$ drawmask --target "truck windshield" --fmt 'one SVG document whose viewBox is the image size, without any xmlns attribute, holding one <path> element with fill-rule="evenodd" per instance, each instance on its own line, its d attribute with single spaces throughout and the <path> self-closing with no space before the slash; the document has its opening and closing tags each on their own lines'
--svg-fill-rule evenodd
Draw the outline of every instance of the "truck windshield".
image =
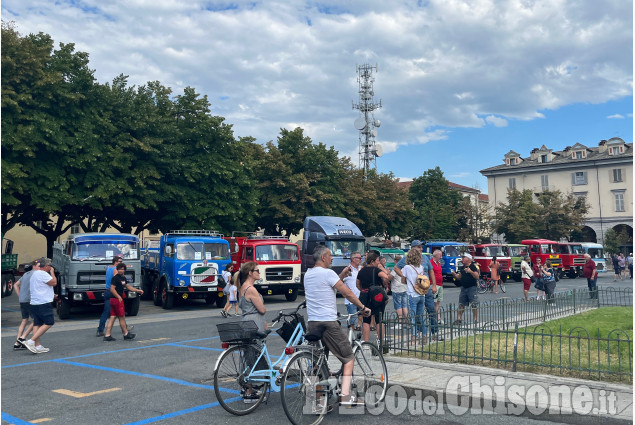
<svg viewBox="0 0 635 425">
<path fill-rule="evenodd" d="M 509 253 L 506 246 L 491 246 L 486 248 L 486 255 L 489 256 L 505 257 L 509 256 Z"/>
<path fill-rule="evenodd" d="M 333 256 L 341 256 L 345 258 L 349 258 L 353 252 L 365 253 L 365 242 L 360 240 L 329 240 L 331 241 L 326 241 L 326 245 L 331 249 Z"/>
<path fill-rule="evenodd" d="M 587 252 L 591 257 L 595 259 L 599 259 L 604 257 L 603 250 L 603 248 L 588 248 L 588 252 Z"/>
<path fill-rule="evenodd" d="M 116 256 L 121 256 L 125 260 L 139 260 L 138 241 L 97 240 L 87 240 L 85 241 L 77 241 L 72 245 L 71 258 L 73 260 L 104 259 L 110 259 Z"/>
<path fill-rule="evenodd" d="M 554 254 L 558 252 L 558 246 L 553 244 L 542 244 L 540 245 L 541 249 L 541 253 L 544 254 Z"/>
<path fill-rule="evenodd" d="M 299 258 L 298 253 L 298 246 L 291 244 L 284 245 L 282 244 L 275 244 L 273 245 L 260 245 L 256 246 L 256 261 L 298 261 Z"/>
<path fill-rule="evenodd" d="M 571 250 L 573 254 L 583 255 L 585 253 L 583 247 L 580 245 L 571 245 Z"/>
<path fill-rule="evenodd" d="M 451 245 L 449 246 L 445 246 L 444 249 L 445 252 L 445 256 L 452 257 L 459 257 L 465 252 L 467 252 L 467 247 L 465 246 L 455 245 Z"/>
<path fill-rule="evenodd" d="M 226 244 L 216 243 L 190 242 L 186 242 L 184 243 L 178 243 L 176 250 L 178 260 L 193 260 L 197 261 L 208 260 L 228 260 L 230 255 L 228 247 Z"/>
<path fill-rule="evenodd" d="M 509 249 L 510 251 L 510 255 L 515 257 L 524 256 L 528 255 L 527 248 L 528 247 L 522 246 L 510 246 Z"/>
</svg>

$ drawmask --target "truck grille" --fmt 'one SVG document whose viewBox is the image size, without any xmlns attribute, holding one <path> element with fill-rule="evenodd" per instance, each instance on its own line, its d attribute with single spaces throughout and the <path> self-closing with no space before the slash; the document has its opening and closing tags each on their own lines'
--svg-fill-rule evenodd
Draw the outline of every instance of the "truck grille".
<svg viewBox="0 0 635 425">
<path fill-rule="evenodd" d="M 288 281 L 293 279 L 293 268 L 289 267 L 274 267 L 266 269 L 266 279 L 268 282 L 281 281 Z"/>
<path fill-rule="evenodd" d="M 105 285 L 105 271 L 94 271 L 90 272 L 77 272 L 77 285 Z M 124 273 L 128 284 L 133 284 L 135 281 L 135 274 L 134 270 L 128 270 Z"/>
<path fill-rule="evenodd" d="M 574 265 L 584 265 L 585 263 L 585 262 L 584 258 L 575 258 L 573 262 Z"/>
<path fill-rule="evenodd" d="M 192 285 L 201 285 L 199 284 L 208 285 L 216 282 L 217 269 L 212 266 L 196 266 L 198 267 L 193 267 L 191 276 L 190 277 Z"/>
<path fill-rule="evenodd" d="M 596 263 L 596 267 L 598 271 L 604 270 L 604 264 L 602 263 Z"/>
</svg>

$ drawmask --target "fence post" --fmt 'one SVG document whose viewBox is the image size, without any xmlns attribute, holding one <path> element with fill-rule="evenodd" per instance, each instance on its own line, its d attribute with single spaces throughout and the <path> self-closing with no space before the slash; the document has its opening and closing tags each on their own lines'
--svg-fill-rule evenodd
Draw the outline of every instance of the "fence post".
<svg viewBox="0 0 635 425">
<path fill-rule="evenodd" d="M 570 295 L 571 293 L 573 297 L 573 313 L 575 316 L 576 312 L 576 291 L 575 289 L 572 291 L 570 291 Z"/>
<path fill-rule="evenodd" d="M 513 364 L 512 371 L 515 372 L 517 371 L 517 354 L 518 334 L 518 322 L 516 322 L 515 325 L 514 339 L 513 360 Z"/>
</svg>

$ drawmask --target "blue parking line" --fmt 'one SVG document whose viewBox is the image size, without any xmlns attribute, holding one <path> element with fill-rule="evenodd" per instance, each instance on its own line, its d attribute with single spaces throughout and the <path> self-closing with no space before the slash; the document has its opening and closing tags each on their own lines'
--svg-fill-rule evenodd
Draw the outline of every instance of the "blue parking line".
<svg viewBox="0 0 635 425">
<path fill-rule="evenodd" d="M 14 312 L 18 312 L 21 310 L 16 310 L 3 307 L 1 310 L 4 311 Z"/>
<path fill-rule="evenodd" d="M 4 412 L 1 412 L 1 419 L 11 424 L 18 425 L 32 425 L 32 422 L 25 421 L 8 414 Z"/>
<path fill-rule="evenodd" d="M 165 381 L 182 385 L 213 390 L 215 387 L 207 385 L 193 383 L 183 380 L 138 372 L 128 370 L 118 369 L 103 366 L 87 364 L 76 362 L 69 361 L 65 360 L 56 360 L 57 363 L 68 364 L 70 365 L 83 367 L 106 371 L 126 374 L 136 376 L 154 379 Z"/>
<path fill-rule="evenodd" d="M 219 406 L 219 402 L 215 402 L 213 403 L 197 406 L 191 408 L 178 411 L 159 416 L 154 417 L 135 422 L 129 423 L 125 425 L 140 425 L 147 424 L 160 421 L 166 419 L 171 418 L 206 409 L 214 407 Z M 232 402 L 237 401 L 242 399 L 242 397 L 236 397 L 231 399 L 226 400 L 226 402 Z"/>
</svg>

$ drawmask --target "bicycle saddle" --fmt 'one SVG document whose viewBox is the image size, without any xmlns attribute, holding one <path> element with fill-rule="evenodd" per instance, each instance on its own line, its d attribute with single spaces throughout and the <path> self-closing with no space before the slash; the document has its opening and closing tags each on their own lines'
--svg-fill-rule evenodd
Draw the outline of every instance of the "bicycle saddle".
<svg viewBox="0 0 635 425">
<path fill-rule="evenodd" d="M 258 331 L 256 334 L 256 338 L 259 339 L 263 339 L 267 337 L 272 331 L 268 329 L 264 331 Z"/>
<path fill-rule="evenodd" d="M 306 334 L 304 338 L 308 341 L 311 342 L 315 342 L 321 340 L 323 332 L 323 330 L 321 331 L 315 330 L 310 333 Z"/>
</svg>

